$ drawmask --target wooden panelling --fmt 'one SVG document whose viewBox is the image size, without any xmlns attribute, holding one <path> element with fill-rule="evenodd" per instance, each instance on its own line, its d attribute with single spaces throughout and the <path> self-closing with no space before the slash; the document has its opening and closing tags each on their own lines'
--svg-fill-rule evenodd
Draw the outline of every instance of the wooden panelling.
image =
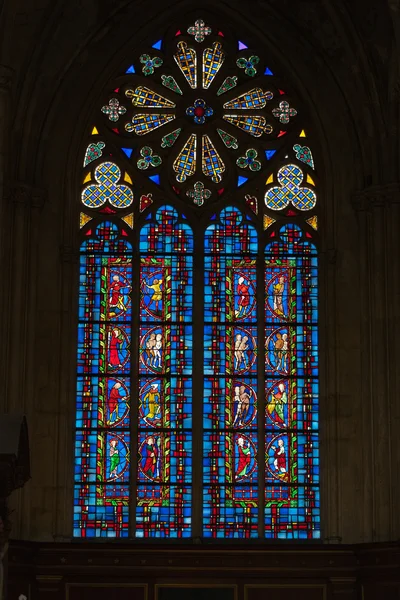
<svg viewBox="0 0 400 600">
<path fill-rule="evenodd" d="M 173 584 L 171 585 L 156 585 L 155 590 L 155 600 L 233 600 L 237 600 L 237 591 L 236 586 L 222 586 L 214 585 L 214 586 L 205 584 L 201 585 L 197 584 L 189 585 L 191 584 L 179 585 Z"/>
<path fill-rule="evenodd" d="M 66 585 L 66 600 L 147 600 L 147 585 L 135 584 L 102 583 L 98 584 L 94 583 L 76 584 L 70 583 Z"/>
<path fill-rule="evenodd" d="M 244 590 L 244 600 L 327 600 L 327 593 L 325 585 L 305 584 L 267 584 L 257 585 L 245 585 Z"/>
</svg>

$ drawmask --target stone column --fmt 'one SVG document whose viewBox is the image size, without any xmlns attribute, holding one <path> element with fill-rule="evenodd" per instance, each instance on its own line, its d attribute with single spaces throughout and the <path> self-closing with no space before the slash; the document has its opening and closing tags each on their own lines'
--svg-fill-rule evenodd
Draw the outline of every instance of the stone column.
<svg viewBox="0 0 400 600">
<path fill-rule="evenodd" d="M 32 185 L 20 182 L 8 184 L 5 198 L 10 219 L 9 233 L 10 237 L 8 266 L 3 288 L 6 304 L 4 337 L 7 347 L 5 382 L 7 393 L 5 412 L 25 415 L 32 425 L 31 447 L 35 447 L 34 437 L 35 427 L 34 384 L 33 359 L 35 351 L 35 318 L 37 282 L 37 251 L 39 239 L 39 225 L 40 211 L 43 206 L 46 194 L 44 190 Z M 31 483 L 24 489 L 14 493 L 11 499 L 15 513 L 14 537 L 29 536 L 30 508 L 30 497 Z"/>
<path fill-rule="evenodd" d="M 400 438 L 399 434 L 400 416 L 399 382 L 400 336 L 400 245 L 399 241 L 400 223 L 399 217 L 400 185 L 396 183 L 368 188 L 355 195 L 353 204 L 358 216 L 360 248 L 361 298 L 362 379 L 361 385 L 363 436 L 360 442 L 363 446 L 364 501 L 366 541 L 378 542 L 398 539 L 400 534 L 398 508 L 400 501 L 400 479 L 398 469 L 400 458 Z"/>
<path fill-rule="evenodd" d="M 13 72 L 10 68 L 4 65 L 0 65 L 0 276 L 3 283 L 2 287 L 3 291 L 0 295 L 0 323 L 2 334 L 3 342 L 0 346 L 0 378 L 4 385 L 6 381 L 7 369 L 7 344 L 4 343 L 6 330 L 5 327 L 8 317 L 7 312 L 7 301 L 6 294 L 4 293 L 8 260 L 9 252 L 8 215 L 6 210 L 5 191 L 5 186 L 7 178 L 8 159 L 9 151 L 9 135 L 11 120 L 10 113 Z M 4 387 L 0 399 L 0 412 L 5 412 L 6 396 L 6 388 Z"/>
</svg>

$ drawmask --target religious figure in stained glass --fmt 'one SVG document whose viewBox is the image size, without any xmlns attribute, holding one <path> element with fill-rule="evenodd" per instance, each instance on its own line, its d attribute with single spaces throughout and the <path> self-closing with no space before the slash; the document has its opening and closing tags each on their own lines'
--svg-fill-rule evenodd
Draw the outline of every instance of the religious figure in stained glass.
<svg viewBox="0 0 400 600">
<path fill-rule="evenodd" d="M 74 537 L 168 539 L 199 537 L 210 539 L 310 539 L 320 537 L 318 405 L 318 182 L 312 140 L 300 124 L 303 116 L 293 97 L 282 89 L 256 41 L 238 41 L 234 33 L 205 17 L 170 28 L 163 37 L 134 52 L 130 63 L 110 86 L 107 100 L 99 103 L 83 160 L 79 224 L 81 234 L 77 378 Z"/>
</svg>

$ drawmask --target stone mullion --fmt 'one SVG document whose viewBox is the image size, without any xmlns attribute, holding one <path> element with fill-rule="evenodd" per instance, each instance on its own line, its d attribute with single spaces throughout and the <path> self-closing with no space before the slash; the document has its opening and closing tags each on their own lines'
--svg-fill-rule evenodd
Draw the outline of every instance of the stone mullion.
<svg viewBox="0 0 400 600">
<path fill-rule="evenodd" d="M 204 377 L 204 280 L 204 233 L 201 227 L 195 229 L 193 263 L 193 367 L 192 384 L 193 388 L 192 403 L 192 464 L 193 468 L 192 493 L 192 537 L 197 540 L 203 536 L 203 456 L 204 452 L 203 445 Z"/>
</svg>

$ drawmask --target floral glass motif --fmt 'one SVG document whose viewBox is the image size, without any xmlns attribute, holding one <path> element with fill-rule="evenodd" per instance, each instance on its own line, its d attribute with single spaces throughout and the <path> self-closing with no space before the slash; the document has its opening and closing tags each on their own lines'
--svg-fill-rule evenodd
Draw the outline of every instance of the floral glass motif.
<svg viewBox="0 0 400 600">
<path fill-rule="evenodd" d="M 131 189 L 126 185 L 118 183 L 121 177 L 121 170 L 115 163 L 109 162 L 104 162 L 96 167 L 94 175 L 97 184 L 92 184 L 86 187 L 82 192 L 81 198 L 84 205 L 90 208 L 99 208 L 108 201 L 113 207 L 120 208 L 124 208 L 130 206 L 133 201 L 133 194 Z"/>
<path fill-rule="evenodd" d="M 234 77 L 226 77 L 224 81 L 221 85 L 217 92 L 218 96 L 223 94 L 229 91 L 235 87 L 236 87 L 238 81 L 238 77 L 236 76 L 232 76 Z"/>
<path fill-rule="evenodd" d="M 309 166 L 313 169 L 314 169 L 314 162 L 311 150 L 308 146 L 301 146 L 300 144 L 296 144 L 292 147 L 296 154 L 296 158 Z"/>
<path fill-rule="evenodd" d="M 210 35 L 212 31 L 210 27 L 206 26 L 204 21 L 201 18 L 195 21 L 194 26 L 188 27 L 187 32 L 191 35 L 193 35 L 195 40 L 199 43 L 203 42 L 206 36 Z"/>
<path fill-rule="evenodd" d="M 281 101 L 279 104 L 279 108 L 272 109 L 272 113 L 275 118 L 279 119 L 280 123 L 285 124 L 289 123 L 291 117 L 293 117 L 297 114 L 297 110 L 291 107 L 287 101 Z"/>
<path fill-rule="evenodd" d="M 109 120 L 113 122 L 117 122 L 121 115 L 125 114 L 127 110 L 124 106 L 122 106 L 117 98 L 111 98 L 109 102 L 108 106 L 103 106 L 101 111 L 108 116 Z"/>
<path fill-rule="evenodd" d="M 142 54 L 140 57 L 140 62 L 143 64 L 142 71 L 145 76 L 148 76 L 153 74 L 156 68 L 158 68 L 163 64 L 163 60 L 159 57 L 155 57 L 151 58 L 149 54 Z"/>
<path fill-rule="evenodd" d="M 198 206 L 203 205 L 205 200 L 209 199 L 211 196 L 211 191 L 205 188 L 204 184 L 199 181 L 194 184 L 193 189 L 186 192 L 186 195 L 194 201 L 192 202 Z"/>
<path fill-rule="evenodd" d="M 138 53 L 141 69 L 130 68 L 109 85 L 107 109 L 101 122 L 89 129 L 81 181 L 79 293 L 74 508 L 74 538 L 160 538 L 171 541 L 199 534 L 208 539 L 308 540 L 320 538 L 318 409 L 318 253 L 318 179 L 314 174 L 314 159 L 303 129 L 293 124 L 292 100 L 281 100 L 281 85 L 256 48 L 253 53 L 226 28 L 211 30 L 206 19 L 173 27 L 153 48 L 159 56 Z M 193 423 L 193 406 L 202 407 L 202 428 Z M 265 210 L 259 210 L 260 194 L 264 194 Z M 193 486 L 192 472 L 203 478 Z M 133 190 L 141 190 L 135 202 Z M 125 115 L 121 127 L 114 126 Z"/>
<path fill-rule="evenodd" d="M 205 124 L 206 118 L 213 115 L 213 109 L 207 105 L 203 99 L 195 99 L 193 106 L 189 106 L 186 110 L 186 115 L 193 117 L 194 123 L 199 124 Z"/>
<path fill-rule="evenodd" d="M 238 139 L 221 129 L 217 129 L 217 131 L 221 139 L 226 147 L 230 149 L 238 149 Z"/>
<path fill-rule="evenodd" d="M 239 68 L 244 69 L 245 74 L 251 77 L 255 76 L 257 72 L 256 65 L 260 62 L 260 58 L 256 55 L 252 55 L 247 59 L 243 57 L 237 59 L 236 63 Z"/>
<path fill-rule="evenodd" d="M 168 147 L 172 147 L 178 138 L 182 130 L 183 129 L 179 128 L 162 137 L 161 143 L 161 147 L 164 148 Z"/>
<path fill-rule="evenodd" d="M 165 87 L 176 93 L 180 95 L 184 95 L 181 89 L 177 83 L 174 77 L 170 76 L 162 75 L 161 77 L 162 83 Z"/>
<path fill-rule="evenodd" d="M 105 147 L 105 143 L 101 141 L 98 142 L 89 144 L 86 150 L 85 155 L 83 166 L 87 166 L 89 163 L 94 161 L 102 156 L 102 151 Z"/>
<path fill-rule="evenodd" d="M 151 147 L 145 146 L 140 151 L 141 158 L 137 161 L 137 165 L 139 169 L 143 170 L 147 169 L 151 166 L 152 167 L 157 167 L 163 162 L 160 156 L 154 154 Z"/>
<path fill-rule="evenodd" d="M 273 210 L 284 210 L 290 203 L 299 210 L 304 211 L 311 210 L 315 206 L 317 199 L 315 192 L 309 188 L 301 185 L 304 177 L 302 170 L 297 165 L 289 164 L 281 168 L 278 172 L 277 178 L 280 185 L 268 189 L 265 195 L 265 203 L 267 207 Z"/>
<path fill-rule="evenodd" d="M 236 162 L 239 167 L 243 169 L 249 168 L 252 171 L 259 171 L 261 168 L 261 162 L 255 159 L 259 153 L 254 149 L 248 149 L 243 157 L 239 157 Z"/>
</svg>

